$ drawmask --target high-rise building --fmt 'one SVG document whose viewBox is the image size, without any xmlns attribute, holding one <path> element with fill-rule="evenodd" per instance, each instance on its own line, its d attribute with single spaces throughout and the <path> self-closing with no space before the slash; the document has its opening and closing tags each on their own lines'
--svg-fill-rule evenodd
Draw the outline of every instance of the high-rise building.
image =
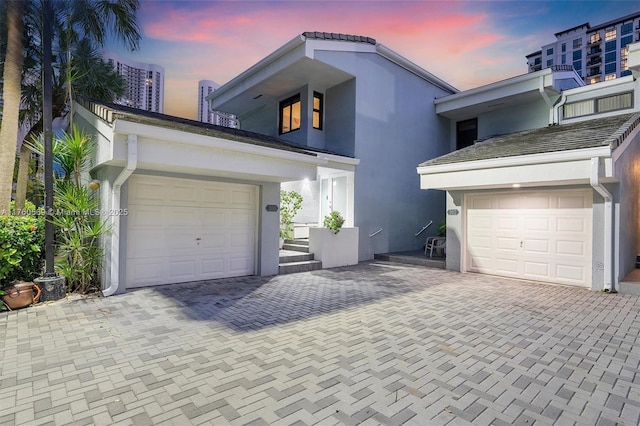
<svg viewBox="0 0 640 426">
<path fill-rule="evenodd" d="M 534 52 L 526 56 L 529 73 L 556 65 L 571 65 L 587 84 L 613 79 L 631 74 L 628 65 L 628 45 L 635 42 L 640 41 L 640 11 L 632 14 L 591 27 L 588 22 L 562 31 L 555 34 L 556 41 L 543 46 L 540 51 Z"/>
<path fill-rule="evenodd" d="M 125 94 L 117 103 L 139 109 L 161 113 L 164 113 L 164 68 L 155 64 L 142 63 L 123 58 L 116 54 L 107 51 L 104 55 L 105 60 L 112 64 L 117 73 L 123 77 L 127 84 L 127 89 Z"/>
<path fill-rule="evenodd" d="M 198 83 L 198 121 L 231 128 L 239 128 L 239 121 L 235 115 L 219 111 L 215 111 L 213 112 L 209 111 L 209 105 L 205 97 L 220 87 L 220 85 L 210 80 L 200 80 Z"/>
</svg>

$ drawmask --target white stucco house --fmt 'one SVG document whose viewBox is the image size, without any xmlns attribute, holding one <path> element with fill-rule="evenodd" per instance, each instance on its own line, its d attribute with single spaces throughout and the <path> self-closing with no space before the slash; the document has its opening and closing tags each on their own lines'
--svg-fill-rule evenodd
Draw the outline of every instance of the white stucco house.
<svg viewBox="0 0 640 426">
<path fill-rule="evenodd" d="M 338 210 L 346 219 L 346 226 L 359 227 L 359 261 L 373 259 L 375 253 L 410 250 L 422 247 L 428 232 L 435 233 L 438 223 L 443 220 L 444 195 L 437 192 L 421 191 L 415 175 L 416 159 L 433 158 L 449 151 L 447 120 L 436 115 L 433 100 L 458 92 L 455 88 L 371 38 L 344 34 L 304 32 L 206 97 L 212 110 L 224 110 L 237 116 L 243 129 L 280 138 L 305 147 L 314 148 L 357 159 L 360 163 L 354 168 L 318 167 L 318 174 L 306 180 L 283 183 L 282 189 L 299 191 L 305 200 L 302 210 L 294 220 L 302 224 L 317 225 L 332 210 Z M 431 220 L 433 225 L 420 235 L 416 236 Z"/>
<path fill-rule="evenodd" d="M 447 191 L 447 269 L 482 273 L 587 287 L 596 290 L 616 290 L 625 276 L 634 270 L 640 242 L 640 80 L 640 44 L 630 45 L 629 66 L 634 75 L 582 87 L 580 77 L 570 68 L 554 67 L 440 98 L 435 101 L 436 114 L 448 120 L 452 153 L 423 161 L 417 168 L 422 189 Z"/>
<path fill-rule="evenodd" d="M 331 154 L 318 149 L 303 148 L 269 136 L 130 108 L 119 105 L 80 100 L 76 105 L 74 123 L 95 135 L 97 147 L 92 176 L 100 182 L 102 210 L 112 229 L 105 242 L 106 261 L 102 279 L 105 296 L 136 287 L 249 275 L 276 275 L 278 271 L 278 251 L 280 183 L 286 181 L 303 179 L 315 176 L 319 167 L 351 170 L 358 163 L 354 158 Z"/>
<path fill-rule="evenodd" d="M 348 227 L 359 227 L 358 260 L 372 259 L 375 253 L 421 248 L 428 232 L 435 233 L 435 225 L 416 236 L 430 221 L 436 224 L 443 219 L 444 193 L 421 191 L 414 172 L 417 159 L 432 158 L 449 151 L 447 120 L 436 115 L 433 100 L 457 92 L 453 87 L 370 38 L 343 34 L 307 33 L 298 36 L 208 96 L 211 110 L 223 110 L 238 116 L 242 129 L 233 129 L 87 100 L 76 103 L 74 123 L 96 137 L 98 147 L 91 176 L 99 181 L 103 211 L 113 230 L 105 241 L 104 294 L 109 295 L 136 287 L 237 276 L 278 274 L 279 205 L 280 189 L 297 189 L 305 198 L 305 206 L 296 221 L 316 226 L 331 209 L 342 212 Z"/>
</svg>

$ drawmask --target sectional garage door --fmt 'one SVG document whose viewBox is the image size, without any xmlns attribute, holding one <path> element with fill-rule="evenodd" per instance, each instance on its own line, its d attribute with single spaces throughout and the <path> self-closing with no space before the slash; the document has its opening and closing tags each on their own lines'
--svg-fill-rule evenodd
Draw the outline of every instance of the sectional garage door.
<svg viewBox="0 0 640 426">
<path fill-rule="evenodd" d="M 133 175 L 129 180 L 127 231 L 127 255 L 126 276 L 127 288 L 219 278 L 250 275 L 254 274 L 255 266 L 257 206 L 257 187 L 249 185 L 201 181 L 186 179 Z"/>
<path fill-rule="evenodd" d="M 576 191 L 516 192 L 480 195 L 468 195 L 466 200 L 467 230 L 466 266 L 468 271 L 549 282 L 590 287 L 591 283 L 592 199 L 592 190 L 574 190 Z"/>
</svg>

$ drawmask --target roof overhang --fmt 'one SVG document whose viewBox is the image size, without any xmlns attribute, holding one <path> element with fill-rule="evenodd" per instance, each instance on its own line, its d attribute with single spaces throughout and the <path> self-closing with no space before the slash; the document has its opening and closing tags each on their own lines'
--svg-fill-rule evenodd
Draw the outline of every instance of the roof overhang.
<svg viewBox="0 0 640 426">
<path fill-rule="evenodd" d="M 493 111 L 514 108 L 538 100 L 544 99 L 548 102 L 554 103 L 560 96 L 560 92 L 565 89 L 582 86 L 585 84 L 577 73 L 571 68 L 556 67 L 522 75 L 444 97 L 435 100 L 436 113 L 452 120 L 460 120 L 469 118 Z"/>
<path fill-rule="evenodd" d="M 417 170 L 420 175 L 420 189 L 457 190 L 473 190 L 503 188 L 553 186 L 589 184 L 592 170 L 591 159 L 595 157 L 603 159 L 601 175 L 603 183 L 615 181 L 613 177 L 613 163 L 609 146 L 595 148 L 518 156 L 502 158 L 418 167 Z"/>
<path fill-rule="evenodd" d="M 206 97 L 212 109 L 224 111 L 241 116 L 276 100 L 313 81 L 315 90 L 324 90 L 354 78 L 353 74 L 341 70 L 318 59 L 316 53 L 327 51 L 367 53 L 379 55 L 412 73 L 454 94 L 457 89 L 381 44 L 359 43 L 344 40 L 328 40 L 309 38 L 301 34 L 213 92 Z"/>
</svg>

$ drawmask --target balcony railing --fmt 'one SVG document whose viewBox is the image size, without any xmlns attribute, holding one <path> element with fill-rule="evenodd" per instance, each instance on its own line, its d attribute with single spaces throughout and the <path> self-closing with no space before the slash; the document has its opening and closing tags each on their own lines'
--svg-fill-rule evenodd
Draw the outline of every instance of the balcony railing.
<svg viewBox="0 0 640 426">
<path fill-rule="evenodd" d="M 596 49 L 592 49 L 588 51 L 587 52 L 587 56 L 591 56 L 598 55 L 602 53 L 602 49 L 598 48 Z"/>
<path fill-rule="evenodd" d="M 600 65 L 602 63 L 602 59 L 600 58 L 598 58 L 588 62 L 587 65 L 587 66 L 591 67 L 592 66 Z"/>
<path fill-rule="evenodd" d="M 601 69 L 602 68 L 598 68 L 596 69 L 591 69 L 587 75 L 587 77 L 592 77 L 599 76 L 602 74 Z"/>
</svg>

